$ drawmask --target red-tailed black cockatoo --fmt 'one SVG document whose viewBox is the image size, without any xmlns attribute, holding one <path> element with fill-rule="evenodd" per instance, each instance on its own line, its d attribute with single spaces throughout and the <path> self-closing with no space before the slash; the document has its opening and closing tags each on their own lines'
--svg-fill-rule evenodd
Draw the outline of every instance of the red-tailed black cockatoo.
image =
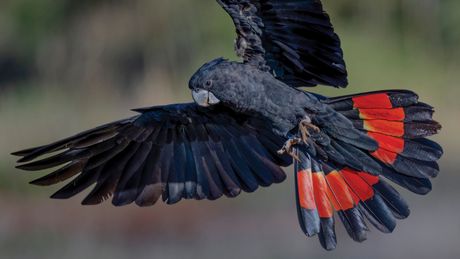
<svg viewBox="0 0 460 259">
<path fill-rule="evenodd" d="M 47 186 L 70 180 L 52 198 L 67 199 L 94 185 L 82 204 L 98 204 L 111 197 L 114 205 L 119 206 L 134 203 L 140 206 L 154 205 L 160 197 L 169 205 L 184 199 L 217 199 L 222 196 L 235 197 L 242 192 L 253 192 L 259 187 L 281 182 L 287 177 L 281 168 L 294 163 L 297 212 L 301 228 L 307 236 L 318 235 L 321 245 L 328 250 L 336 248 L 335 220 L 340 219 L 352 239 L 360 242 L 366 239 L 366 233 L 371 225 L 383 232 L 392 232 L 396 225 L 396 220 L 409 217 L 409 206 L 389 182 L 399 185 L 418 194 L 427 194 L 431 189 L 430 179 L 438 174 L 439 168 L 437 163 L 443 152 L 439 145 L 425 137 L 438 133 L 441 125 L 432 119 L 433 107 L 419 101 L 417 94 L 407 90 L 387 90 L 330 98 L 299 89 L 318 84 L 344 88 L 347 84 L 347 73 L 340 42 L 319 0 L 216 0 L 233 18 L 237 34 L 235 48 L 242 61 L 236 62 L 218 58 L 204 65 L 191 77 L 189 84 L 195 102 L 138 109 L 133 117 L 107 124 L 50 144 L 13 153 L 20 158 L 18 168 L 32 172 L 56 167 L 55 171 L 32 182 L 36 185 Z"/>
</svg>

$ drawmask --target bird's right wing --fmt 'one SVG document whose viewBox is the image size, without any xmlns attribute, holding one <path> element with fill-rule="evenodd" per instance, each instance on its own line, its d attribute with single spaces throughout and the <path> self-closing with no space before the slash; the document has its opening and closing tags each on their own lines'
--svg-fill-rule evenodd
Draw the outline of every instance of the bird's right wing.
<svg viewBox="0 0 460 259">
<path fill-rule="evenodd" d="M 286 177 L 280 166 L 288 166 L 292 160 L 285 156 L 279 156 L 276 151 L 284 143 L 284 139 L 275 136 L 263 121 L 237 114 L 223 107 L 203 108 L 191 103 L 154 107 L 136 110 L 140 115 L 127 119 L 107 124 L 51 144 L 14 153 L 14 155 L 22 156 L 18 168 L 30 171 L 36 171 L 56 167 L 61 167 L 54 172 L 32 182 L 37 185 L 52 185 L 76 176 L 66 185 L 51 197 L 61 199 L 69 198 L 96 184 L 82 204 L 97 204 L 113 196 L 112 204 L 123 205 L 134 202 L 140 206 L 153 205 L 160 196 L 169 204 L 175 203 L 183 199 L 216 199 L 224 195 L 235 198 L 241 191 L 252 192 L 260 186 L 266 186 L 283 181 Z"/>
<path fill-rule="evenodd" d="M 236 28 L 237 36 L 235 47 L 238 56 L 242 57 L 246 62 L 273 73 L 276 78 L 293 87 L 314 86 L 320 84 L 338 87 L 344 87 L 348 84 L 347 79 L 347 73 L 339 38 L 335 33 L 329 17 L 323 9 L 321 1 L 317 0 L 217 0 L 232 18 Z"/>
</svg>

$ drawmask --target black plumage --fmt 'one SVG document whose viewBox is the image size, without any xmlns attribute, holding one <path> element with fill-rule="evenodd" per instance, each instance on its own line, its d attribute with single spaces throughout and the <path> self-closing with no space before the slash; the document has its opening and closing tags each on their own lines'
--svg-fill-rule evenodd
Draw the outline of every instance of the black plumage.
<svg viewBox="0 0 460 259">
<path fill-rule="evenodd" d="M 347 73 L 339 38 L 319 0 L 216 0 L 232 18 L 237 31 L 236 52 L 244 61 L 238 62 L 219 58 L 205 64 L 190 78 L 189 87 L 195 102 L 135 109 L 138 114 L 130 118 L 106 124 L 50 144 L 13 153 L 20 158 L 18 168 L 29 171 L 57 168 L 51 173 L 30 183 L 45 186 L 69 181 L 51 197 L 65 200 L 88 188 L 92 188 L 82 203 L 86 205 L 98 204 L 110 198 L 115 207 L 134 203 L 140 206 L 151 206 L 161 199 L 169 205 L 185 199 L 217 199 L 223 196 L 236 197 L 242 192 L 253 192 L 260 187 L 282 182 L 286 177 L 282 167 L 295 163 L 296 203 L 301 230 L 308 236 L 318 235 L 321 246 L 330 251 L 337 246 L 334 215 L 338 215 L 351 238 L 359 242 L 365 241 L 370 224 L 382 232 L 389 233 L 396 227 L 396 220 L 408 217 L 410 212 L 407 204 L 397 191 L 384 180 L 389 180 L 417 194 L 426 194 L 433 188 L 429 179 L 439 174 L 438 162 L 443 153 L 441 146 L 426 138 L 438 132 L 442 126 L 432 119 L 434 108 L 419 101 L 418 95 L 408 90 L 389 90 L 330 98 L 301 90 L 300 87 L 321 84 L 342 88 L 348 84 Z"/>
<path fill-rule="evenodd" d="M 113 201 L 114 205 L 124 205 L 134 201 L 142 206 L 154 204 L 160 196 L 170 204 L 176 203 L 183 198 L 216 199 L 223 195 L 235 197 L 243 190 L 249 192 L 256 190 L 259 185 L 268 186 L 275 182 L 282 182 L 286 174 L 278 167 L 288 165 L 290 161 L 289 157 L 277 155 L 276 150 L 283 143 L 283 139 L 275 138 L 271 131 L 259 132 L 251 123 L 252 118 L 239 115 L 224 107 L 215 107 L 210 111 L 192 103 L 162 107 L 153 107 L 149 109 L 143 109 L 141 114 L 129 120 L 129 124 L 124 120 L 119 131 L 108 138 L 101 134 L 116 126 L 110 124 L 60 142 L 23 152 L 24 160 L 52 152 L 61 152 L 51 157 L 21 165 L 21 169 L 34 171 L 57 166 L 64 166 L 53 173 L 31 183 L 39 185 L 49 185 L 65 180 L 79 173 L 76 179 L 52 196 L 56 198 L 69 198 L 96 182 L 96 185 L 84 200 L 82 204 L 97 204 L 114 195 Z M 81 140 L 86 140 L 95 136 L 102 136 L 94 145 L 80 146 Z M 278 143 L 271 143 L 269 139 L 275 139 Z"/>
</svg>

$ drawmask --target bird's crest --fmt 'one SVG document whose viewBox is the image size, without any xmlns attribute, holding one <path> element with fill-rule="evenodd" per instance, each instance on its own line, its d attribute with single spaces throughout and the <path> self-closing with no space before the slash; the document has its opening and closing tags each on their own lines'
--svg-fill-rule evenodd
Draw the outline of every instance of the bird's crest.
<svg viewBox="0 0 460 259">
<path fill-rule="evenodd" d="M 222 57 L 218 57 L 220 58 L 217 58 L 211 61 L 206 63 L 202 66 L 200 67 L 198 71 L 205 71 L 211 68 L 212 67 L 217 65 L 223 62 L 228 61 L 228 60 Z"/>
</svg>

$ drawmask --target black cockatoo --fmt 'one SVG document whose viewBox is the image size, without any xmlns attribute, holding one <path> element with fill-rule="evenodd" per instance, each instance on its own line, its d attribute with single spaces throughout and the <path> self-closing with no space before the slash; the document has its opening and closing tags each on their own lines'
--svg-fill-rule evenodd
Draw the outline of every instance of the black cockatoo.
<svg viewBox="0 0 460 259">
<path fill-rule="evenodd" d="M 341 220 L 351 238 L 360 242 L 366 239 L 369 224 L 383 232 L 390 232 L 395 228 L 396 220 L 409 216 L 409 206 L 387 180 L 418 194 L 427 194 L 431 189 L 430 179 L 438 174 L 439 168 L 437 163 L 443 152 L 438 144 L 425 138 L 438 132 L 440 125 L 432 119 L 433 107 L 419 101 L 415 93 L 405 90 L 388 90 L 331 98 L 305 91 L 298 87 L 321 85 L 344 87 L 348 84 L 347 73 L 340 42 L 319 0 L 216 0 L 233 19 L 237 34 L 235 49 L 242 62 L 234 62 L 219 58 L 204 65 L 191 77 L 189 84 L 195 102 L 135 109 L 138 114 L 130 118 L 106 124 L 54 143 L 13 153 L 21 157 L 18 168 L 33 171 L 60 167 L 55 171 L 31 183 L 43 186 L 56 184 L 73 177 L 64 187 L 50 197 L 60 199 L 67 199 L 95 184 L 82 204 L 97 204 L 113 196 L 112 203 L 117 207 L 135 202 L 139 206 L 154 205 L 160 197 L 169 205 L 184 199 L 216 199 L 222 196 L 237 197 L 242 191 L 252 192 L 263 186 L 281 182 L 287 177 L 281 168 L 294 163 L 297 212 L 301 228 L 307 236 L 318 235 L 321 245 L 328 250 L 336 248 L 335 221 L 334 213 Z"/>
</svg>

